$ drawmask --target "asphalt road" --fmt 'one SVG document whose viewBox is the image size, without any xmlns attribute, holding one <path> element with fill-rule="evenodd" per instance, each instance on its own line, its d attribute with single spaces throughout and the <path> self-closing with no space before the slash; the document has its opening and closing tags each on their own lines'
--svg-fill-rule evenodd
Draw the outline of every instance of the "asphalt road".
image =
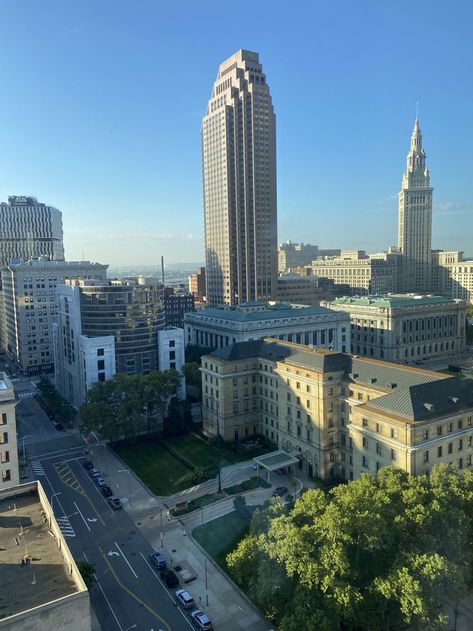
<svg viewBox="0 0 473 631">
<path fill-rule="evenodd" d="M 154 551 L 124 510 L 113 511 L 82 465 L 84 458 L 85 443 L 80 435 L 57 432 L 33 397 L 20 397 L 20 407 L 19 436 L 29 436 L 25 441 L 26 452 L 34 479 L 39 479 L 44 487 L 62 531 L 75 558 L 86 560 L 95 566 L 97 579 L 91 590 L 91 601 L 102 629 L 125 631 L 132 629 L 162 631 L 187 631 L 194 628 L 187 613 L 175 605 L 174 590 L 168 590 L 148 563 L 148 557 Z"/>
</svg>

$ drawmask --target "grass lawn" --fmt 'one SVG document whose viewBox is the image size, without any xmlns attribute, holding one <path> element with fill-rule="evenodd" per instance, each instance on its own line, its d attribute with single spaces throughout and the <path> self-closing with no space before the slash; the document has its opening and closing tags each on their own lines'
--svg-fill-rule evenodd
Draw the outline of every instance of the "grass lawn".
<svg viewBox="0 0 473 631">
<path fill-rule="evenodd" d="M 193 486 L 192 477 L 192 471 L 185 466 L 156 442 L 147 442 L 115 448 L 117 453 L 152 492 L 158 495 L 169 495 Z"/>
<path fill-rule="evenodd" d="M 217 446 L 203 441 L 195 436 L 190 434 L 170 437 L 165 439 L 166 443 L 178 451 L 189 461 L 196 467 L 209 468 L 217 468 L 220 464 L 223 466 L 251 459 L 254 455 L 259 455 L 268 451 L 268 449 L 263 450 L 257 449 L 250 451 L 240 452 L 236 452 L 229 446 L 225 445 Z"/>
<path fill-rule="evenodd" d="M 212 558 L 226 571 L 225 557 L 235 548 L 237 544 L 248 532 L 250 520 L 249 518 L 242 519 L 234 510 L 233 512 L 225 515 L 194 529 L 193 536 Z"/>
</svg>

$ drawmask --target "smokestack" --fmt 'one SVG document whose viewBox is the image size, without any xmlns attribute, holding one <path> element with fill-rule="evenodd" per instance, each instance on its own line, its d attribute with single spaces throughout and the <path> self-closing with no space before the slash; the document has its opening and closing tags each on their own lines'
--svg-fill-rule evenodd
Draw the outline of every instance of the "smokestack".
<svg viewBox="0 0 473 631">
<path fill-rule="evenodd" d="M 161 256 L 161 263 L 162 279 L 162 283 L 165 284 L 164 271 L 164 256 Z"/>
</svg>

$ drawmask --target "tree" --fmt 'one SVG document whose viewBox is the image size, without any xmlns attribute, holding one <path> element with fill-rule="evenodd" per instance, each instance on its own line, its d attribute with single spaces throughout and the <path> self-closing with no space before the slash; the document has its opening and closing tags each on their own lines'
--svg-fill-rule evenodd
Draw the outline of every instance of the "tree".
<svg viewBox="0 0 473 631">
<path fill-rule="evenodd" d="M 244 520 L 250 518 L 251 512 L 247 505 L 245 497 L 241 495 L 237 495 L 233 500 L 233 507 L 239 517 Z"/>
<path fill-rule="evenodd" d="M 206 355 L 214 350 L 214 347 L 206 347 L 197 345 L 187 344 L 185 351 L 185 357 L 186 363 L 197 362 L 200 366 L 202 355 Z"/>
<path fill-rule="evenodd" d="M 76 564 L 83 579 L 89 591 L 95 579 L 95 566 L 87 562 L 81 560 L 77 560 Z"/>
<path fill-rule="evenodd" d="M 193 362 L 188 362 L 183 365 L 182 370 L 186 381 L 186 385 L 194 388 L 198 391 L 199 395 L 199 401 L 202 397 L 202 378 L 200 370 L 200 362 L 195 361 Z"/>
</svg>

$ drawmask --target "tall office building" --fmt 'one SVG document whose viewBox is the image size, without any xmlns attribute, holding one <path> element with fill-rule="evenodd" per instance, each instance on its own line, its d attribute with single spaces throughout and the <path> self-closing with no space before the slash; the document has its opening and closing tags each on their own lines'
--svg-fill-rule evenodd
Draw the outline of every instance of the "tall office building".
<svg viewBox="0 0 473 631">
<path fill-rule="evenodd" d="M 39 257 L 57 260 L 64 260 L 62 214 L 58 209 L 39 202 L 35 197 L 19 196 L 9 196 L 8 203 L 0 202 L 0 267 L 8 266 L 10 260 L 16 258 L 26 260 Z"/>
<path fill-rule="evenodd" d="M 209 306 L 232 305 L 248 301 L 270 299 L 274 293 L 277 273 L 277 227 L 275 118 L 269 88 L 257 53 L 244 50 L 240 50 L 220 65 L 202 127 L 203 188 L 204 194 L 207 302 Z"/>
<path fill-rule="evenodd" d="M 399 194 L 398 247 L 402 254 L 402 268 L 399 279 L 402 291 L 413 291 L 424 292 L 430 290 L 432 282 L 432 260 L 431 247 L 432 225 L 432 194 L 433 190 L 430 186 L 429 170 L 426 165 L 426 155 L 422 145 L 422 135 L 417 117 L 411 137 L 411 146 L 407 158 L 407 164 L 402 181 L 402 189 Z"/>
</svg>

